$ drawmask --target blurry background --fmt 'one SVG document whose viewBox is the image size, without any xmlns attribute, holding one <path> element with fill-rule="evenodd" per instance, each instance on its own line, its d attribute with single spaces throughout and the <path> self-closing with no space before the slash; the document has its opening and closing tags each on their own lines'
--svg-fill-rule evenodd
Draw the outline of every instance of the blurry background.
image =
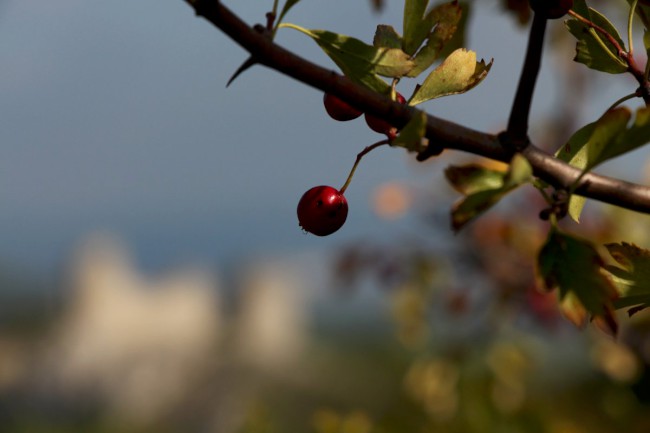
<svg viewBox="0 0 650 433">
<path fill-rule="evenodd" d="M 647 431 L 650 422 L 633 390 L 645 387 L 641 355 L 649 351 L 642 323 L 628 333 L 628 345 L 617 344 L 596 332 L 575 330 L 557 315 L 554 300 L 536 293 L 531 262 L 546 228 L 533 219 L 542 204 L 509 223 L 498 216 L 535 198 L 525 190 L 485 221 L 454 237 L 448 229 L 448 209 L 456 198 L 441 174 L 448 162 L 470 160 L 455 153 L 420 165 L 400 150 L 381 149 L 365 157 L 347 194 L 351 210 L 345 227 L 328 239 L 302 234 L 294 210 L 301 193 L 318 184 L 342 185 L 357 153 L 378 138 L 361 120 L 343 124 L 332 121 L 324 112 L 321 93 L 264 68 L 249 69 L 226 90 L 225 83 L 247 54 L 183 3 L 154 1 L 4 0 L 0 9 L 0 431 L 103 431 L 328 432 L 415 431 L 434 424 L 440 431 L 606 431 L 623 426 L 631 431 Z M 469 93 L 427 103 L 428 112 L 482 130 L 499 132 L 507 118 L 526 44 L 527 29 L 503 11 L 504 1 L 473 1 L 466 46 L 495 64 L 484 83 Z M 598 77 L 572 62 L 573 46 L 563 38 L 561 21 L 550 23 L 548 39 L 567 49 L 546 57 L 532 114 L 536 120 L 532 136 L 551 150 L 563 143 L 572 129 L 596 118 L 617 98 L 632 91 L 635 83 L 625 78 Z M 366 1 L 304 0 L 286 18 L 307 28 L 325 28 L 369 41 L 378 22 L 401 28 L 402 2 L 388 1 L 379 13 Z M 645 219 L 598 206 L 597 214 L 581 228 L 601 240 L 632 240 L 646 247 Z M 323 65 L 332 65 L 312 41 L 291 30 L 280 31 L 276 41 Z M 645 156 L 638 153 L 601 171 L 643 182 Z M 262 22 L 271 0 L 226 3 L 248 23 Z M 610 12 L 624 24 L 624 7 Z M 629 220 L 624 230 L 607 222 Z M 596 418 L 586 424 L 582 412 Z"/>
</svg>

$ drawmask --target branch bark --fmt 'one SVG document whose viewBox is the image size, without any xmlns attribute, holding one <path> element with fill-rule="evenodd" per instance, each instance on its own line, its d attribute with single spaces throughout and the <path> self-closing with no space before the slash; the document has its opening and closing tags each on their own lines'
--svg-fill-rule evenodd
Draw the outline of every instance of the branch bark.
<svg viewBox="0 0 650 433">
<path fill-rule="evenodd" d="M 363 111 L 387 120 L 399 127 L 403 127 L 417 110 L 400 104 L 366 88 L 333 71 L 321 67 L 296 55 L 273 42 L 267 29 L 263 25 L 249 26 L 217 0 L 184 0 L 195 10 L 196 14 L 206 19 L 228 36 L 245 50 L 259 63 L 312 87 L 334 95 Z M 482 132 L 427 114 L 426 136 L 430 141 L 429 150 L 420 155 L 418 159 L 424 159 L 428 156 L 437 155 L 443 148 L 463 151 L 500 161 L 509 162 L 512 156 L 511 152 L 502 146 L 497 135 Z M 639 212 L 650 213 L 650 188 L 621 180 L 592 173 L 588 173 L 581 178 L 574 192 L 579 195 Z M 580 178 L 581 171 L 547 153 L 531 143 L 522 152 L 531 165 L 536 176 L 558 189 L 567 189 Z"/>
</svg>

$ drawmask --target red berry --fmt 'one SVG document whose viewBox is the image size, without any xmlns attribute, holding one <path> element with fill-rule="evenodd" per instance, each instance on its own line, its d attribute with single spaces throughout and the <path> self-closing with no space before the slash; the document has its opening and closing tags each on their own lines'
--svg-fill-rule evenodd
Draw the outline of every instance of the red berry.
<svg viewBox="0 0 650 433">
<path fill-rule="evenodd" d="M 333 95 L 325 93 L 323 99 L 325 108 L 330 117 L 339 121 L 347 121 L 355 119 L 361 116 L 362 112 L 356 109 L 337 97 Z"/>
<path fill-rule="evenodd" d="M 374 131 L 379 133 L 386 134 L 391 141 L 396 138 L 398 131 L 396 127 L 392 126 L 389 122 L 366 113 L 364 117 L 368 126 Z M 404 104 L 406 103 L 406 100 L 401 93 L 397 93 L 397 102 Z"/>
<path fill-rule="evenodd" d="M 335 232 L 343 225 L 346 220 L 348 211 L 347 201 L 343 194 L 338 190 L 332 187 L 323 185 L 314 187 L 307 191 L 300 200 L 297 209 L 297 213 L 300 226 L 306 231 L 318 236 L 326 236 Z"/>
<path fill-rule="evenodd" d="M 532 9 L 535 13 L 544 15 L 548 19 L 557 19 L 562 17 L 567 14 L 569 10 L 573 7 L 573 0 L 530 0 L 530 4 Z"/>
</svg>

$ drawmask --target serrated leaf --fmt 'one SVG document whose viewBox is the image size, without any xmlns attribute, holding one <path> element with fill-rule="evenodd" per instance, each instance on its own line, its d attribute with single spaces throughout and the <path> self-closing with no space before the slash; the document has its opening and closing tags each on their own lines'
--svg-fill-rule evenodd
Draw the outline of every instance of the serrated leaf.
<svg viewBox="0 0 650 433">
<path fill-rule="evenodd" d="M 621 267 L 610 266 L 606 269 L 615 276 L 616 276 L 625 295 L 650 295 L 650 251 L 639 247 L 633 244 L 623 242 L 606 244 L 605 246 L 612 257 Z"/>
<path fill-rule="evenodd" d="M 412 152 L 420 152 L 427 148 L 428 140 L 424 137 L 426 131 L 427 119 L 426 112 L 418 111 L 405 126 L 400 132 L 398 136 L 391 142 L 391 146 L 396 147 L 402 147 Z"/>
<path fill-rule="evenodd" d="M 419 88 L 412 97 L 408 104 L 415 105 L 433 99 L 454 94 L 458 94 L 466 92 L 480 83 L 487 75 L 492 65 L 492 61 L 487 65 L 483 60 L 476 62 L 476 52 L 463 49 L 457 49 L 448 56 L 445 61 L 430 73 Z"/>
<path fill-rule="evenodd" d="M 495 170 L 482 172 L 474 168 L 457 168 L 447 169 L 445 174 L 454 187 L 461 191 L 466 191 L 467 195 L 452 207 L 452 228 L 457 231 L 498 202 L 507 194 L 519 186 L 532 180 L 532 168 L 526 159 L 520 154 L 515 154 L 506 173 Z"/>
<path fill-rule="evenodd" d="M 291 23 L 284 23 L 279 26 L 295 29 L 311 37 L 323 50 L 341 69 L 345 75 L 381 93 L 387 93 L 391 90 L 387 84 L 376 75 L 381 75 L 389 77 L 401 77 L 413 68 L 414 63 L 405 52 L 399 49 L 371 46 L 355 38 L 324 30 L 316 30 L 306 29 Z"/>
<path fill-rule="evenodd" d="M 402 43 L 402 39 L 401 37 L 392 26 L 379 24 L 377 27 L 373 41 L 373 45 L 376 47 L 392 48 L 401 49 Z"/>
<path fill-rule="evenodd" d="M 615 46 L 603 35 L 583 22 L 576 19 L 572 19 L 565 22 L 568 29 L 577 40 L 575 61 L 584 64 L 592 69 L 614 74 L 627 72 L 628 68 L 627 64 L 618 56 L 618 52 Z M 603 29 L 612 36 L 624 50 L 625 45 L 618 32 L 611 22 L 603 15 L 591 8 L 585 10 L 579 5 L 574 5 L 574 9 L 581 15 Z"/>
<path fill-rule="evenodd" d="M 547 290 L 559 289 L 560 300 L 573 296 L 593 316 L 609 317 L 612 307 L 613 300 L 618 296 L 611 279 L 601 270 L 605 263 L 592 244 L 584 240 L 553 229 L 550 232 L 546 242 L 540 251 L 538 257 L 538 271 Z"/>
<path fill-rule="evenodd" d="M 614 302 L 614 306 L 617 308 L 636 307 L 629 313 L 634 313 L 646 308 L 650 307 L 650 251 L 639 247 L 633 244 L 624 242 L 606 244 L 605 246 L 612 257 L 620 266 L 607 266 L 606 269 L 612 276 L 615 283 L 623 295 Z"/>
<path fill-rule="evenodd" d="M 637 111 L 635 121 L 628 127 L 629 122 L 632 116 L 631 112 L 625 107 L 620 107 L 607 112 L 596 121 L 585 126 L 576 132 L 569 140 L 566 145 L 557 152 L 556 157 L 582 170 L 587 171 L 608 160 L 647 144 L 650 140 L 650 108 L 642 108 Z M 569 205 L 569 215 L 578 222 L 586 199 L 576 196 L 572 196 Z"/>
<path fill-rule="evenodd" d="M 409 77 L 415 77 L 431 66 L 441 55 L 443 51 L 457 32 L 458 27 L 462 17 L 463 8 L 454 2 L 439 5 L 432 9 L 429 14 L 434 23 L 435 27 L 428 35 L 426 44 L 414 55 L 415 67 L 408 74 Z M 459 45 L 455 48 L 458 48 L 463 45 Z"/>
</svg>

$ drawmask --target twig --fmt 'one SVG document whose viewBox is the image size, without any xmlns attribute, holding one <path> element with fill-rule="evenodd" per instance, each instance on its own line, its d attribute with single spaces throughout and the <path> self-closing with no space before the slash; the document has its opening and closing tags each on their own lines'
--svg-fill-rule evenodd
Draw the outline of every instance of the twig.
<svg viewBox="0 0 650 433">
<path fill-rule="evenodd" d="M 516 94 L 512 107 L 507 128 L 506 137 L 509 142 L 522 145 L 528 144 L 528 135 L 529 115 L 534 91 L 540 67 L 543 48 L 543 44 L 547 20 L 543 15 L 535 13 L 532 25 L 530 32 L 526 55 Z"/>
</svg>

